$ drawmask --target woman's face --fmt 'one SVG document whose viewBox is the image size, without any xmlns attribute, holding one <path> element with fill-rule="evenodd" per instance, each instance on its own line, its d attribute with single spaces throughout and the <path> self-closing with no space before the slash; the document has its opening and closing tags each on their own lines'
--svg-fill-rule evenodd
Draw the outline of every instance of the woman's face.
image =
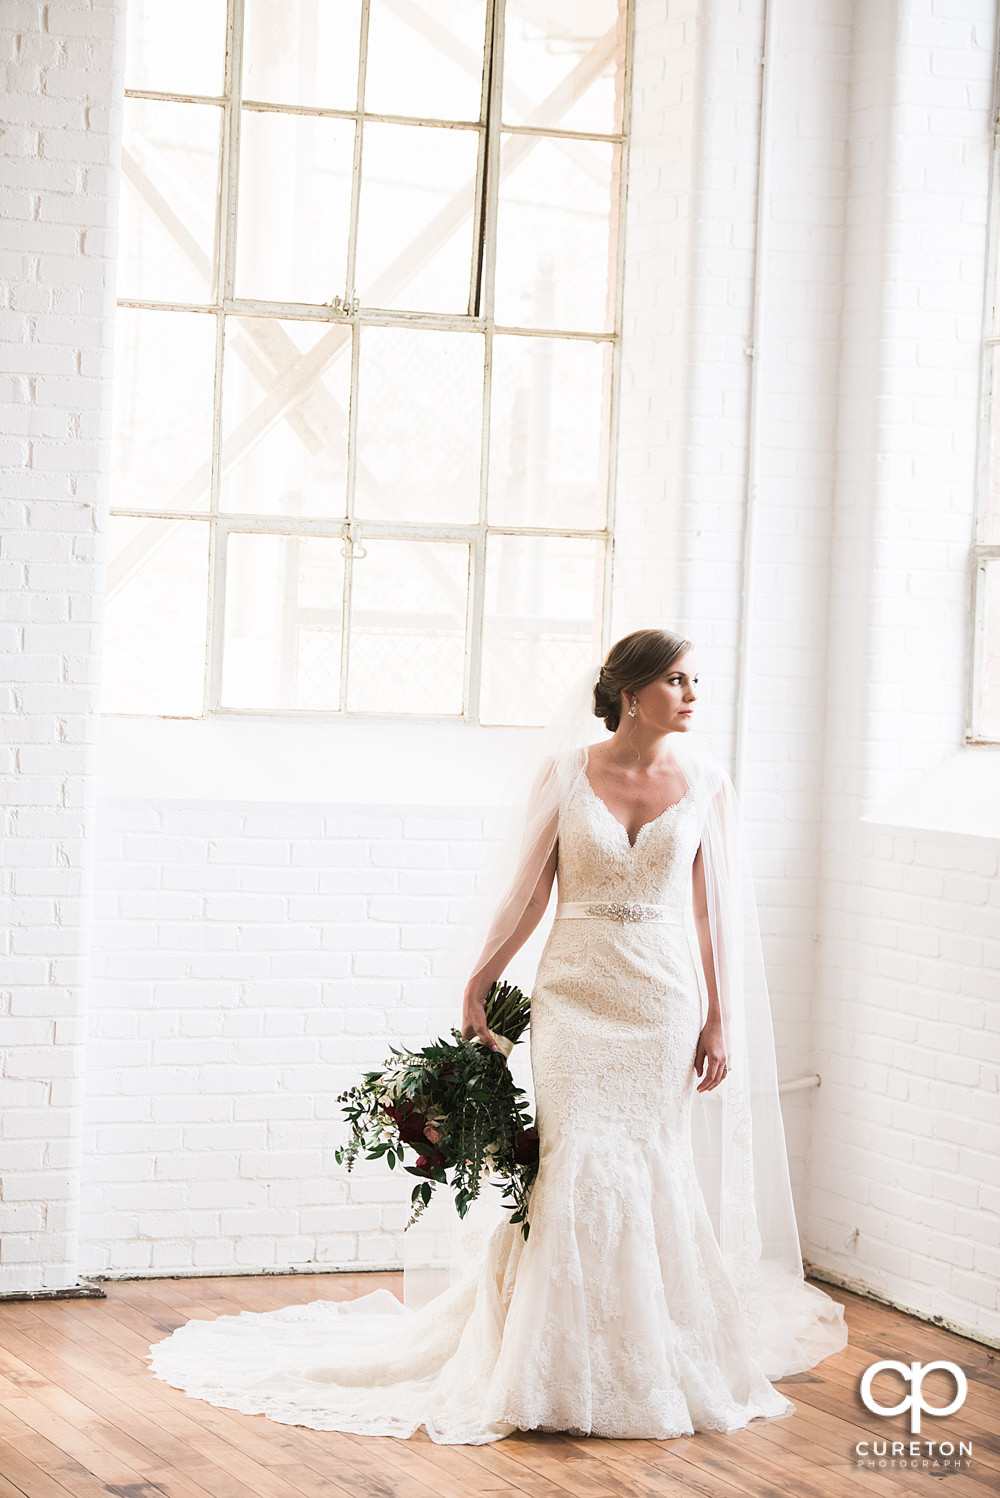
<svg viewBox="0 0 1000 1498">
<path fill-rule="evenodd" d="M 641 688 L 634 694 L 637 700 L 637 718 L 646 725 L 659 732 L 688 731 L 693 724 L 693 711 L 696 698 L 695 688 L 698 680 L 692 652 L 688 652 L 677 660 L 664 674 Z"/>
</svg>

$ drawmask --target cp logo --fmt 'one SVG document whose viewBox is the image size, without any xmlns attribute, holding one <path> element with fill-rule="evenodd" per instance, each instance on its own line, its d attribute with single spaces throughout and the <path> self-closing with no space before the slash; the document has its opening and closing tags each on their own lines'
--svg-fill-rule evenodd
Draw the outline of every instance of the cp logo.
<svg viewBox="0 0 1000 1498">
<path fill-rule="evenodd" d="M 896 1360 L 884 1360 L 868 1367 L 861 1380 L 860 1391 L 863 1402 L 871 1412 L 883 1416 L 892 1416 L 910 1410 L 910 1434 L 919 1434 L 921 1429 L 921 1413 L 925 1411 L 936 1416 L 952 1415 L 963 1403 L 967 1394 L 967 1381 L 963 1370 L 953 1362 L 941 1360 L 925 1364 L 916 1361 L 908 1365 Z M 896 1406 L 888 1407 L 877 1404 L 871 1396 L 871 1385 L 876 1374 L 886 1369 L 895 1371 L 911 1385 L 911 1390 Z M 956 1393 L 951 1403 L 940 1407 L 931 1406 L 923 1399 L 922 1384 L 926 1373 L 938 1368 L 945 1369 L 955 1381 Z"/>
</svg>

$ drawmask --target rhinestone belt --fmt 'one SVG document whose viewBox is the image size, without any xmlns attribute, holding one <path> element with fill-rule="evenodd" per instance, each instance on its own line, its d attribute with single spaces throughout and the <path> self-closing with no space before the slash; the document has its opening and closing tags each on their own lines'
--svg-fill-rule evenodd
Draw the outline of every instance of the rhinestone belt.
<svg viewBox="0 0 1000 1498">
<path fill-rule="evenodd" d="M 559 901 L 556 906 L 555 919 L 566 918 L 578 919 L 605 918 L 625 922 L 657 922 L 684 925 L 684 907 L 628 901 L 616 902 Z"/>
</svg>

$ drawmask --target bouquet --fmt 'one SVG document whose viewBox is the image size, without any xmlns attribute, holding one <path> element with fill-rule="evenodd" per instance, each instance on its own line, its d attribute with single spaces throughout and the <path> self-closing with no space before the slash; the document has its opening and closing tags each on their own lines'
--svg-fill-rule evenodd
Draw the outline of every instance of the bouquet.
<svg viewBox="0 0 1000 1498">
<path fill-rule="evenodd" d="M 480 1192 L 482 1182 L 494 1174 L 514 1222 L 528 1239 L 527 1199 L 538 1168 L 538 1135 L 527 1107 L 525 1090 L 515 1085 L 505 1059 L 521 1037 L 529 1021 L 529 1000 L 514 986 L 499 981 L 493 984 L 485 1000 L 486 1024 L 503 1048 L 500 1054 L 452 1029 L 450 1040 L 440 1038 L 418 1051 L 392 1050 L 383 1070 L 366 1073 L 361 1083 L 337 1096 L 352 1130 L 348 1143 L 334 1155 L 350 1172 L 357 1157 L 384 1160 L 391 1170 L 398 1165 L 419 1179 L 411 1194 L 412 1212 L 406 1226 L 411 1226 L 426 1208 L 438 1183 L 452 1187 L 457 1211 L 463 1218 Z M 408 1150 L 416 1155 L 412 1164 L 406 1163 Z"/>
</svg>

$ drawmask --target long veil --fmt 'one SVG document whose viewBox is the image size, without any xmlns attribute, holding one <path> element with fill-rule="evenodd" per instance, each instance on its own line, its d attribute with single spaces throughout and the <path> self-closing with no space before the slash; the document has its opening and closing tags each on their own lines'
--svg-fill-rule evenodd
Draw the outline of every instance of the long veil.
<svg viewBox="0 0 1000 1498">
<path fill-rule="evenodd" d="M 756 1356 L 767 1378 L 778 1378 L 807 1369 L 844 1346 L 848 1338 L 841 1305 L 805 1280 L 792 1196 L 778 1085 L 771 1013 L 745 835 L 739 806 L 728 772 L 696 732 L 670 734 L 667 748 L 700 812 L 707 904 L 728 1068 L 726 1079 L 710 1092 L 694 1092 L 690 1125 L 697 1175 L 718 1241 L 756 1344 Z M 474 977 L 507 944 L 520 922 L 557 840 L 559 811 L 585 767 L 588 744 L 607 735 L 592 711 L 598 665 L 581 674 L 543 733 L 540 754 L 503 816 L 506 827 L 489 886 L 480 897 L 468 969 Z M 450 1284 L 480 1258 L 485 1239 L 504 1215 L 485 1193 L 462 1226 L 449 1201 L 405 1235 L 404 1299 L 413 1306 L 427 1300 L 429 1283 Z M 691 904 L 684 915 L 698 973 L 702 970 Z M 420 1267 L 435 1262 L 440 1278 L 429 1282 Z"/>
</svg>

